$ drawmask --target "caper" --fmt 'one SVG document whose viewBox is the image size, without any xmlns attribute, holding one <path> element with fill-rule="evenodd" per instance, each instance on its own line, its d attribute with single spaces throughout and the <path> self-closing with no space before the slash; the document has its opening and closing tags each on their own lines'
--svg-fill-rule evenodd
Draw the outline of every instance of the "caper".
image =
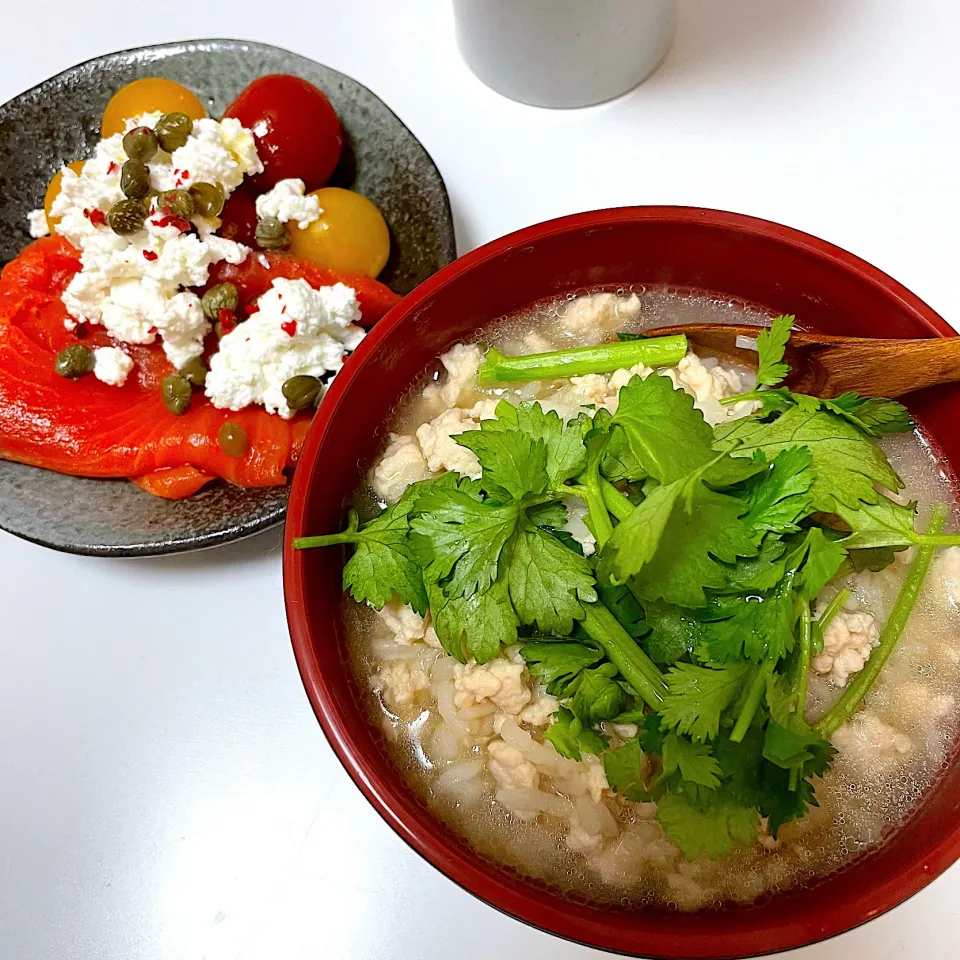
<svg viewBox="0 0 960 960">
<path fill-rule="evenodd" d="M 193 358 L 183 365 L 178 372 L 180 376 L 187 380 L 194 389 L 198 389 L 204 386 L 208 370 L 200 356 Z"/>
<path fill-rule="evenodd" d="M 172 374 L 163 378 L 161 385 L 161 396 L 164 404 L 171 413 L 178 416 L 185 414 L 190 407 L 192 396 L 192 390 L 190 382 L 186 377 L 179 374 Z"/>
<path fill-rule="evenodd" d="M 259 220 L 256 228 L 255 239 L 260 248 L 270 250 L 285 248 L 289 242 L 289 236 L 284 225 L 279 219 L 272 217 L 266 217 Z"/>
<path fill-rule="evenodd" d="M 219 321 L 221 310 L 236 311 L 239 303 L 239 294 L 238 289 L 232 282 L 218 283 L 205 292 L 201 300 L 201 306 L 204 314 L 210 321 Z"/>
<path fill-rule="evenodd" d="M 223 209 L 225 198 L 224 191 L 221 184 L 201 182 L 191 186 L 189 192 L 194 204 L 194 210 L 197 215 L 210 218 L 217 217 Z"/>
<path fill-rule="evenodd" d="M 63 349 L 56 357 L 54 365 L 55 372 L 60 376 L 70 379 L 78 379 L 93 370 L 95 365 L 95 357 L 93 351 L 81 344 L 73 344 Z"/>
<path fill-rule="evenodd" d="M 138 200 L 145 198 L 150 191 L 150 177 L 148 169 L 145 164 L 138 160 L 126 160 L 121 169 L 120 187 L 126 197 Z"/>
<path fill-rule="evenodd" d="M 139 161 L 146 164 L 154 157 L 158 149 L 158 141 L 157 136 L 153 130 L 145 126 L 140 126 L 132 129 L 125 134 L 122 141 L 122 146 L 129 159 Z"/>
<path fill-rule="evenodd" d="M 127 235 L 135 233 L 142 228 L 146 219 L 147 211 L 141 200 L 128 198 L 117 203 L 107 212 L 107 222 L 114 232 L 120 235 Z"/>
<path fill-rule="evenodd" d="M 243 457 L 249 449 L 249 438 L 243 427 L 233 421 L 227 421 L 221 427 L 218 434 L 218 442 L 225 455 L 232 457 Z"/>
<path fill-rule="evenodd" d="M 155 126 L 155 133 L 161 148 L 169 153 L 181 147 L 185 144 L 193 129 L 193 120 L 183 112 L 173 112 L 163 115 Z"/>
<path fill-rule="evenodd" d="M 286 380 L 282 386 L 282 393 L 289 407 L 293 410 L 305 409 L 314 403 L 323 388 L 322 382 L 317 377 L 306 375 L 297 375 Z"/>
<path fill-rule="evenodd" d="M 174 189 L 160 193 L 157 199 L 157 207 L 163 214 L 188 219 L 194 214 L 194 202 L 189 192 L 182 189 Z"/>
</svg>

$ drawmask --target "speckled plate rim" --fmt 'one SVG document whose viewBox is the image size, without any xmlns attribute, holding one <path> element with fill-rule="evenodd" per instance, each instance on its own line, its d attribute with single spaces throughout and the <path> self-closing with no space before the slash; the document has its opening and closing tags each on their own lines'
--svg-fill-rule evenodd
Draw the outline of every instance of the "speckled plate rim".
<svg viewBox="0 0 960 960">
<path fill-rule="evenodd" d="M 191 48 L 202 51 L 205 46 L 223 47 L 242 50 L 256 48 L 300 58 L 338 74 L 370 95 L 417 141 L 442 190 L 449 238 L 444 244 L 443 254 L 448 264 L 457 258 L 455 231 L 449 196 L 441 171 L 427 148 L 399 115 L 365 84 L 346 73 L 289 48 L 259 41 L 225 37 L 207 37 L 143 45 L 108 51 L 75 63 L 14 95 L 0 105 L 1 109 L 14 101 L 41 96 L 44 88 L 88 65 L 97 64 L 106 59 L 126 56 L 153 55 L 158 63 L 169 56 L 189 52 Z M 51 540 L 0 525 L 0 530 L 19 539 L 63 553 L 80 556 L 127 558 L 166 556 L 211 549 L 248 538 L 283 524 L 287 511 L 287 504 L 260 512 L 256 517 L 235 523 L 213 532 L 173 538 L 162 542 L 145 542 L 137 544 L 74 544 Z M 41 470 L 45 468 L 24 465 L 29 470 Z M 121 478 L 105 482 L 131 482 Z M 292 478 L 285 488 L 289 496 Z M 351 363 L 353 357 L 347 357 L 344 367 Z"/>
</svg>

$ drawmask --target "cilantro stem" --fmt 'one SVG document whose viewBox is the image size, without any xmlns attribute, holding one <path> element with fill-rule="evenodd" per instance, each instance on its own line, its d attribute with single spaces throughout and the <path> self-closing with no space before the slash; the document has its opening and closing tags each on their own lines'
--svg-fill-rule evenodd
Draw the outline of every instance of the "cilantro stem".
<svg viewBox="0 0 960 960">
<path fill-rule="evenodd" d="M 506 357 L 494 348 L 489 348 L 484 362 L 478 372 L 478 381 L 482 386 L 500 382 L 522 382 L 546 379 L 555 379 L 594 373 L 607 373 L 641 364 L 651 367 L 668 366 L 678 363 L 687 353 L 687 339 L 685 335 L 674 335 L 634 341 L 617 342 L 516 357 Z"/>
<path fill-rule="evenodd" d="M 750 728 L 757 710 L 766 690 L 767 680 L 772 673 L 774 664 L 772 661 L 768 661 L 759 668 L 752 682 L 742 709 L 730 736 L 731 742 L 741 742 Z"/>
<path fill-rule="evenodd" d="M 931 535 L 926 533 L 917 536 L 915 543 L 922 546 L 926 545 L 931 547 L 960 545 L 960 534 L 939 534 Z"/>
<path fill-rule="evenodd" d="M 580 497 L 586 502 L 588 511 L 585 521 L 596 539 L 598 549 L 602 547 L 609 538 L 613 531 L 613 526 L 602 495 L 600 487 L 595 478 L 591 478 L 584 474 L 583 478 L 586 482 L 582 484 L 569 485 L 566 489 Z"/>
<path fill-rule="evenodd" d="M 836 731 L 853 716 L 863 699 L 876 681 L 896 646 L 914 608 L 931 562 L 934 549 L 933 542 L 944 526 L 947 510 L 940 504 L 934 504 L 927 527 L 928 538 L 918 548 L 890 615 L 879 638 L 879 643 L 865 666 L 836 702 L 818 722 L 815 727 L 820 736 L 829 740 Z"/>
<path fill-rule="evenodd" d="M 815 622 L 816 628 L 823 632 L 829 624 L 832 619 L 838 614 L 852 593 L 850 588 L 845 587 L 838 592 L 826 607 L 823 613 Z"/>
<path fill-rule="evenodd" d="M 759 390 L 738 394 L 727 397 L 721 398 L 719 402 L 723 405 L 730 405 L 736 403 L 748 401 L 762 401 L 767 393 L 767 391 Z"/>
<path fill-rule="evenodd" d="M 583 604 L 586 612 L 582 625 L 588 636 L 601 646 L 608 658 L 637 693 L 655 711 L 663 702 L 667 689 L 663 674 L 603 603 Z"/>
<path fill-rule="evenodd" d="M 635 508 L 634 504 L 608 480 L 601 478 L 600 485 L 603 498 L 606 508 L 618 521 L 622 521 L 632 513 Z"/>
<path fill-rule="evenodd" d="M 292 543 L 293 549 L 308 549 L 346 543 L 352 543 L 357 542 L 357 534 L 359 526 L 358 512 L 350 507 L 347 517 L 347 528 L 340 533 L 325 535 L 303 537 L 295 538 Z"/>
<path fill-rule="evenodd" d="M 799 654 L 796 669 L 793 698 L 794 712 L 802 718 L 805 712 L 809 670 L 812 653 L 812 621 L 809 601 L 804 601 L 801 606 L 800 621 Z"/>
</svg>

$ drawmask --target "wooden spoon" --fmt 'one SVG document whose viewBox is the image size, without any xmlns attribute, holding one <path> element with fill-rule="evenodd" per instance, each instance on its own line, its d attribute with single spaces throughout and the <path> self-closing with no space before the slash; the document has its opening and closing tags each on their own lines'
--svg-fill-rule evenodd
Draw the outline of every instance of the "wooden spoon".
<svg viewBox="0 0 960 960">
<path fill-rule="evenodd" d="M 792 369 L 785 383 L 792 390 L 829 399 L 847 391 L 854 391 L 867 396 L 897 397 L 916 390 L 960 380 L 960 338 L 898 339 L 881 339 L 835 336 L 793 330 L 783 357 Z M 755 368 L 757 360 L 757 352 L 737 343 L 739 337 L 755 339 L 761 327 L 741 324 L 691 324 L 656 328 L 644 332 L 649 335 L 685 334 L 692 345 L 710 354 L 730 357 Z"/>
</svg>

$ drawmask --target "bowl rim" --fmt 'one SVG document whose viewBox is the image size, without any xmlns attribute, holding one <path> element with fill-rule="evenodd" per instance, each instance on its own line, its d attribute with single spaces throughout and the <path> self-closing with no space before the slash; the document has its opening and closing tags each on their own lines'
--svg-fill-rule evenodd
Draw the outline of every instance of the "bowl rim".
<svg viewBox="0 0 960 960">
<path fill-rule="evenodd" d="M 326 738 L 351 779 L 382 818 L 407 845 L 457 885 L 499 911 L 551 935 L 623 955 L 640 956 L 605 938 L 602 919 L 585 928 L 580 917 L 575 925 L 564 910 L 562 897 L 554 896 L 552 905 L 522 898 L 477 855 L 469 861 L 463 852 L 439 840 L 419 821 L 425 812 L 394 792 L 356 742 L 350 725 L 336 705 L 313 651 L 311 628 L 304 614 L 303 599 L 309 589 L 301 553 L 292 549 L 292 538 L 301 534 L 312 470 L 323 435 L 336 416 L 347 386 L 392 328 L 461 274 L 533 241 L 629 221 L 695 223 L 771 240 L 806 252 L 857 275 L 860 280 L 881 289 L 937 337 L 954 337 L 958 333 L 934 310 L 902 284 L 854 254 L 810 234 L 768 220 L 710 208 L 659 205 L 607 208 L 567 215 L 517 230 L 487 243 L 462 256 L 424 281 L 381 319 L 355 351 L 334 380 L 308 432 L 292 487 L 284 536 L 283 577 L 285 607 L 294 653 L 307 696 Z M 700 958 L 704 960 L 760 956 L 821 942 L 853 929 L 894 908 L 921 890 L 960 858 L 960 824 L 893 881 L 867 889 L 839 909 L 819 916 L 815 927 L 798 916 L 783 921 L 775 927 L 701 934 L 697 943 L 680 945 L 661 933 L 645 935 L 642 956 L 654 958 Z"/>
</svg>

